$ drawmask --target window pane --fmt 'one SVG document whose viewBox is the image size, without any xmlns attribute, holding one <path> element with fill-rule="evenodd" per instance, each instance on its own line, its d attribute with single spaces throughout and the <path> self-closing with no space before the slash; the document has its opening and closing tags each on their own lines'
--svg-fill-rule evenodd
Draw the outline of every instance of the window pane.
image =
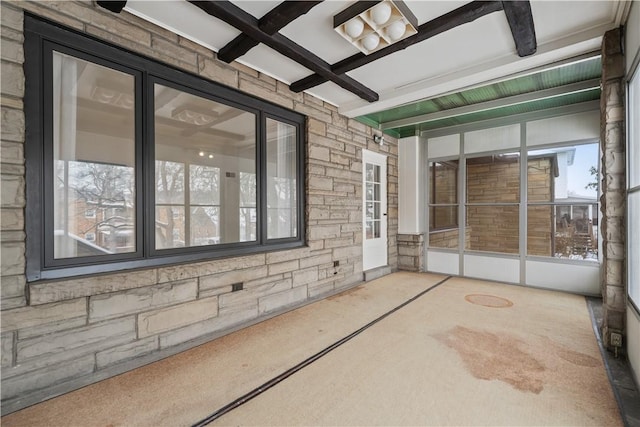
<svg viewBox="0 0 640 427">
<path fill-rule="evenodd" d="M 455 204 L 458 202 L 457 197 L 457 185 L 458 161 L 436 162 L 429 163 L 431 184 L 430 199 L 430 204 Z"/>
<path fill-rule="evenodd" d="M 240 241 L 254 241 L 257 237 L 257 221 L 256 198 L 256 173 L 246 173 L 240 172 L 240 208 L 239 212 L 240 234 Z"/>
<path fill-rule="evenodd" d="M 628 292 L 636 307 L 640 307 L 640 245 L 637 243 L 640 242 L 640 222 L 638 219 L 640 216 L 640 192 L 636 191 L 628 194 L 628 211 L 629 217 L 628 226 L 629 228 L 627 237 L 629 242 L 628 246 L 629 250 L 628 259 L 629 279 L 628 277 L 629 288 Z"/>
<path fill-rule="evenodd" d="M 519 153 L 506 153 L 467 159 L 466 175 L 467 191 L 467 203 L 515 203 L 519 202 L 520 177 L 519 160 Z"/>
<path fill-rule="evenodd" d="M 599 151 L 598 144 L 585 144 L 587 145 L 572 146 L 530 151 L 528 155 L 529 161 L 528 168 L 529 202 L 548 201 L 563 203 L 568 202 L 583 202 L 590 203 L 597 202 L 597 193 L 599 181 L 598 169 Z M 553 180 L 548 179 L 553 176 Z"/>
<path fill-rule="evenodd" d="M 558 205 L 529 205 L 527 226 L 528 246 L 527 251 L 529 255 L 574 259 L 598 260 L 598 202 L 597 197 L 599 144 L 587 144 L 576 146 L 571 146 L 529 151 L 528 156 L 528 198 L 530 203 L 550 202 Z"/>
<path fill-rule="evenodd" d="M 297 187 L 296 183 L 297 175 L 297 142 L 296 127 L 267 118 L 267 193 L 268 239 L 279 238 L 295 237 L 297 233 Z"/>
<path fill-rule="evenodd" d="M 136 251 L 135 230 L 135 151 L 134 76 L 53 51 L 53 98 L 54 226 L 54 255 L 55 259 L 132 252 Z"/>
<path fill-rule="evenodd" d="M 458 226 L 458 206 L 456 205 L 454 206 L 432 206 L 429 208 L 430 228 L 432 230 L 438 229 L 455 228 Z"/>
<path fill-rule="evenodd" d="M 554 246 L 554 231 L 553 206 L 529 206 L 527 220 L 527 254 L 535 256 L 545 256 L 549 257 L 554 255 L 555 251 Z"/>
<path fill-rule="evenodd" d="M 588 205 L 579 204 L 581 205 L 556 206 L 554 220 L 556 227 L 554 235 L 555 239 L 555 256 L 560 258 L 581 259 L 585 259 L 597 261 L 598 257 L 598 243 L 597 239 L 598 233 L 597 218 L 598 208 L 598 204 Z"/>
<path fill-rule="evenodd" d="M 219 214 L 219 207 L 215 207 L 211 206 L 207 207 L 202 206 L 200 207 L 192 207 L 190 211 L 191 216 L 190 221 L 191 240 L 190 243 L 193 246 L 210 245 L 220 243 L 219 226 L 220 221 Z"/>
<path fill-rule="evenodd" d="M 637 68 L 632 79 L 629 83 L 629 99 L 627 104 L 629 109 L 628 128 L 628 153 L 627 157 L 629 160 L 629 188 L 640 186 L 640 163 L 638 160 L 640 157 L 640 70 Z"/>
<path fill-rule="evenodd" d="M 256 152 L 256 119 L 254 114 L 204 98 L 158 84 L 154 85 L 155 99 L 155 161 L 156 191 L 156 249 L 186 246 L 197 246 L 255 240 L 255 232 L 247 234 L 239 212 L 242 206 L 256 207 L 255 176 Z M 168 210 L 181 212 L 181 223 L 175 219 L 170 222 Z M 255 178 L 243 182 L 242 173 Z"/>
<path fill-rule="evenodd" d="M 519 215 L 517 206 L 467 206 L 467 225 L 465 241 L 466 248 L 473 250 L 496 252 L 515 254 L 519 253 Z"/>
</svg>

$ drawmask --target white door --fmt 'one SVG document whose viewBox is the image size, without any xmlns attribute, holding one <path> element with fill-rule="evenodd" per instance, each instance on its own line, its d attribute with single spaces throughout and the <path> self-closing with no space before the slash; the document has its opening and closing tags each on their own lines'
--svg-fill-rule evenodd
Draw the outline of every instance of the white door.
<svg viewBox="0 0 640 427">
<path fill-rule="evenodd" d="M 387 171 L 387 156 L 369 151 L 363 149 L 363 271 L 387 265 L 387 185 L 386 181 Z"/>
</svg>

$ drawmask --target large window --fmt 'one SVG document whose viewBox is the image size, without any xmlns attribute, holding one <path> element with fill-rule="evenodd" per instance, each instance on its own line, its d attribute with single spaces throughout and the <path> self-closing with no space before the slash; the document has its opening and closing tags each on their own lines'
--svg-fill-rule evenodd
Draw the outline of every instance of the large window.
<svg viewBox="0 0 640 427">
<path fill-rule="evenodd" d="M 528 225 L 527 254 L 534 256 L 552 256 L 558 258 L 598 261 L 598 166 L 599 148 L 597 143 L 529 151 L 527 176 L 528 180 L 528 195 L 527 218 Z"/>
<path fill-rule="evenodd" d="M 627 119 L 628 125 L 628 161 L 627 218 L 627 246 L 628 250 L 627 259 L 628 276 L 627 280 L 629 300 L 633 303 L 636 309 L 640 309 L 640 243 L 640 198 L 640 70 L 637 66 L 628 84 L 628 115 Z"/>
<path fill-rule="evenodd" d="M 428 195 L 429 247 L 436 249 L 456 249 L 461 252 L 474 251 L 503 254 L 597 262 L 599 245 L 598 214 L 599 144 L 588 139 L 577 143 L 556 141 L 557 137 L 542 139 L 534 131 L 530 139 L 521 139 L 521 126 L 516 125 L 466 132 L 463 142 L 465 155 L 456 159 L 434 158 L 428 162 L 429 191 Z M 431 148 L 438 154 L 436 143 L 449 144 L 448 140 L 432 138 Z M 569 119 L 568 127 L 575 132 L 575 122 Z M 525 149 L 528 140 L 536 148 Z M 498 147 L 503 149 L 487 152 L 482 151 Z M 464 224 L 459 224 L 459 218 L 464 217 Z"/>
<path fill-rule="evenodd" d="M 29 133 L 27 140 L 27 232 L 27 273 L 28 281 L 205 259 L 304 245 L 303 202 L 303 116 L 174 69 L 27 17 L 25 21 L 27 55 L 24 67 L 28 82 L 25 103 Z"/>
</svg>

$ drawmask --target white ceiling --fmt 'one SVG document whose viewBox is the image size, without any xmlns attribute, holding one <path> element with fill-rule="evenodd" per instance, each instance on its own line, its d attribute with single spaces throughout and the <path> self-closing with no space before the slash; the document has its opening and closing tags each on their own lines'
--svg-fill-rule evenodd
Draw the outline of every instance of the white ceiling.
<svg viewBox="0 0 640 427">
<path fill-rule="evenodd" d="M 383 110 L 414 101 L 455 91 L 568 58 L 598 50 L 604 32 L 620 25 L 629 4 L 618 0 L 590 1 L 544 1 L 532 0 L 531 5 L 538 45 L 537 54 L 524 58 L 518 57 L 504 12 L 498 11 L 346 73 L 351 77 L 378 93 L 381 100 L 370 103 L 330 82 L 311 88 L 308 92 L 339 107 L 341 113 L 353 117 Z M 128 0 L 125 10 L 157 24 L 216 51 L 235 38 L 240 32 L 226 23 L 211 16 L 184 0 L 166 1 Z M 338 0 L 328 0 L 314 7 L 311 11 L 284 27 L 280 33 L 331 64 L 359 52 L 333 30 L 333 16 L 355 2 Z M 314 73 L 262 44 L 253 48 L 238 61 L 288 84 Z M 467 3 L 466 1 L 442 1 L 404 0 L 422 24 Z M 258 19 L 280 3 L 279 1 L 253 1 L 235 0 L 235 4 Z"/>
</svg>

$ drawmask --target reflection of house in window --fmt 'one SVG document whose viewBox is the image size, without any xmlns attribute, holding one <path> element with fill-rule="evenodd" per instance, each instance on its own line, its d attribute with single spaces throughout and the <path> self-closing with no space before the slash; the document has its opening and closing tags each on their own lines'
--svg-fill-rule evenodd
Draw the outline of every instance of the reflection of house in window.
<svg viewBox="0 0 640 427">
<path fill-rule="evenodd" d="M 92 242 L 95 241 L 95 233 L 86 233 L 85 235 L 85 239 Z"/>
<path fill-rule="evenodd" d="M 85 212 L 85 218 L 96 218 L 96 213 L 95 209 L 86 209 Z"/>
</svg>

